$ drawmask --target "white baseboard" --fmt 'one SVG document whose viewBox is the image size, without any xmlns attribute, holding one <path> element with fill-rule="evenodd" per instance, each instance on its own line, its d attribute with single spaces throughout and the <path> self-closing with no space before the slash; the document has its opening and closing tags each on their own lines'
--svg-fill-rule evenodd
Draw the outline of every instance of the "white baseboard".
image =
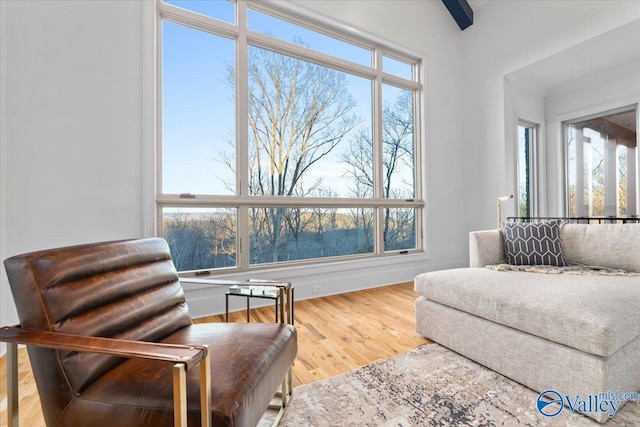
<svg viewBox="0 0 640 427">
<path fill-rule="evenodd" d="M 247 277 L 246 272 L 242 275 L 225 276 L 224 279 L 237 280 L 245 280 L 249 278 L 260 278 L 275 279 L 290 282 L 295 288 L 295 301 L 356 291 L 411 281 L 417 275 L 428 271 L 448 269 L 468 266 L 464 262 L 452 263 L 440 265 L 429 265 L 424 256 L 415 256 L 413 260 L 396 259 L 391 262 L 386 261 L 377 265 L 371 261 L 363 262 L 356 262 L 351 265 L 297 268 L 293 269 L 281 269 L 276 272 L 272 270 L 254 273 Z M 225 313 L 225 298 L 226 286 L 212 286 L 196 284 L 183 283 L 186 297 L 192 317 L 196 318 Z M 230 312 L 246 309 L 246 300 L 242 298 L 229 298 Z M 251 300 L 251 307 L 261 307 L 274 305 L 272 301 L 255 298 Z M 322 291 L 315 293 L 311 292 L 319 286 Z"/>
</svg>

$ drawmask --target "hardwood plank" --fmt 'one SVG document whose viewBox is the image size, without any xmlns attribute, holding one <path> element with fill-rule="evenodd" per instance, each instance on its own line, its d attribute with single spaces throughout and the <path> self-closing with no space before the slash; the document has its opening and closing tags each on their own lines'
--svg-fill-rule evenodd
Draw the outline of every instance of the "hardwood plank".
<svg viewBox="0 0 640 427">
<path fill-rule="evenodd" d="M 418 295 L 413 290 L 413 282 L 295 302 L 295 319 L 298 332 L 299 352 L 293 367 L 293 378 L 294 386 L 313 382 L 343 373 L 405 352 L 430 341 L 415 332 L 414 302 Z M 31 371 L 26 350 L 22 348 L 19 352 L 20 409 L 20 426 L 25 427 L 40 427 L 44 425 L 37 392 Z M 6 402 L 6 363 L 4 357 L 0 359 L 0 425 L 7 425 Z M 272 322 L 274 318 L 274 307 L 251 309 L 250 318 L 252 322 Z M 230 320 L 234 322 L 246 322 L 246 311 L 230 312 Z M 224 321 L 224 314 L 193 320 L 197 323 Z"/>
</svg>

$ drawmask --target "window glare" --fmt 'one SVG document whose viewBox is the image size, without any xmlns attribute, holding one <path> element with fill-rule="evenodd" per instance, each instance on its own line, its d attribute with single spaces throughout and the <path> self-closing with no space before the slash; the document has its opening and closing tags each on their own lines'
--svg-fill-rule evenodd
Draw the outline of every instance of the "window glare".
<svg viewBox="0 0 640 427">
<path fill-rule="evenodd" d="M 367 66 L 372 66 L 372 53 L 371 51 L 303 27 L 274 17 L 264 13 L 249 8 L 248 17 L 248 25 L 249 29 L 257 32 L 313 49 L 317 51 Z"/>
<path fill-rule="evenodd" d="M 230 1 L 222 0 L 211 1 L 193 0 L 163 0 L 163 2 L 213 18 L 226 22 L 234 24 L 235 22 L 235 3 Z"/>
</svg>

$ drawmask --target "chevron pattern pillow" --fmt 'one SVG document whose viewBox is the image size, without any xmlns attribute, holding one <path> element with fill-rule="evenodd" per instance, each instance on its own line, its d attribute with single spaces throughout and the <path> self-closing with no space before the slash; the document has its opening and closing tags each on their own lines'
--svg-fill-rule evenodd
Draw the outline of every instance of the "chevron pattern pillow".
<svg viewBox="0 0 640 427">
<path fill-rule="evenodd" d="M 536 223 L 506 223 L 503 228 L 503 233 L 505 245 L 506 260 L 508 264 L 515 265 L 536 265 L 565 266 L 569 265 L 563 255 L 561 242 L 559 236 L 559 225 L 560 221 L 553 220 L 551 221 Z"/>
</svg>

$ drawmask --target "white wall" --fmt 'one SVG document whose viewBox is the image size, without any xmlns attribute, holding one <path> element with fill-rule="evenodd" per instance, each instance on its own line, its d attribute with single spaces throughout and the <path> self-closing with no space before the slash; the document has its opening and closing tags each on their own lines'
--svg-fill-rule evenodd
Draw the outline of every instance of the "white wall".
<svg viewBox="0 0 640 427">
<path fill-rule="evenodd" d="M 510 177 L 516 177 L 518 170 L 518 128 L 519 120 L 523 120 L 531 124 L 538 125 L 538 140 L 534 148 L 537 158 L 544 158 L 545 130 L 545 120 L 544 93 L 529 82 L 511 74 L 504 78 L 504 112 L 505 134 L 505 176 Z M 516 179 L 508 179 L 505 185 L 505 195 L 510 194 L 515 195 L 515 200 L 506 202 L 502 217 L 517 215 L 518 183 Z M 537 216 L 541 212 L 547 212 L 546 191 L 540 191 L 538 199 L 532 206 L 533 210 L 530 216 Z M 545 188 L 546 180 L 545 174 L 541 173 L 543 164 L 538 164 L 534 175 L 538 177 L 536 184 L 541 188 Z"/>
<path fill-rule="evenodd" d="M 464 110 L 462 117 L 468 156 L 476 159 L 470 173 L 478 179 L 470 180 L 467 193 L 469 209 L 477 214 L 470 222 L 470 229 L 495 227 L 495 198 L 508 193 L 514 176 L 507 175 L 507 163 L 511 161 L 505 149 L 505 133 L 504 76 L 520 68 L 640 17 L 640 2 L 630 1 L 491 1 L 475 13 L 473 26 L 463 32 L 464 48 Z M 512 204 L 504 209 L 514 209 Z"/>
<path fill-rule="evenodd" d="M 87 242 L 138 237 L 145 234 L 144 178 L 143 132 L 148 131 L 143 111 L 145 88 L 149 81 L 144 74 L 143 1 L 69 1 L 2 2 L 3 61 L 2 124 L 3 181 L 0 240 L 1 258 L 33 250 Z M 465 265 L 468 259 L 465 190 L 469 175 L 465 175 L 463 134 L 460 125 L 462 61 L 461 34 L 441 2 L 387 1 L 351 1 L 337 3 L 332 1 L 297 1 L 293 6 L 338 19 L 356 30 L 370 33 L 423 55 L 426 66 L 426 134 L 428 145 L 426 156 L 430 159 L 425 168 L 428 200 L 426 235 L 430 254 L 398 256 L 380 261 L 347 262 L 328 270 L 316 267 L 269 271 L 268 276 L 294 281 L 297 299 L 311 297 L 311 286 L 321 284 L 325 294 L 409 280 L 422 271 Z M 223 310 L 222 290 L 186 285 L 189 302 L 195 315 Z M 0 279 L 0 308 L 2 325 L 17 322 L 4 270 Z"/>
<path fill-rule="evenodd" d="M 3 3 L 2 17 L 3 39 L 2 137 L 1 143 L 5 157 L 2 163 L 2 200 L 4 216 L 0 236 L 3 259 L 16 254 L 49 247 L 140 236 L 142 227 L 141 66 L 142 8 L 140 3 L 125 1 L 17 1 Z M 3 325 L 18 322 L 3 268 L 0 279 L 0 316 Z"/>
</svg>

